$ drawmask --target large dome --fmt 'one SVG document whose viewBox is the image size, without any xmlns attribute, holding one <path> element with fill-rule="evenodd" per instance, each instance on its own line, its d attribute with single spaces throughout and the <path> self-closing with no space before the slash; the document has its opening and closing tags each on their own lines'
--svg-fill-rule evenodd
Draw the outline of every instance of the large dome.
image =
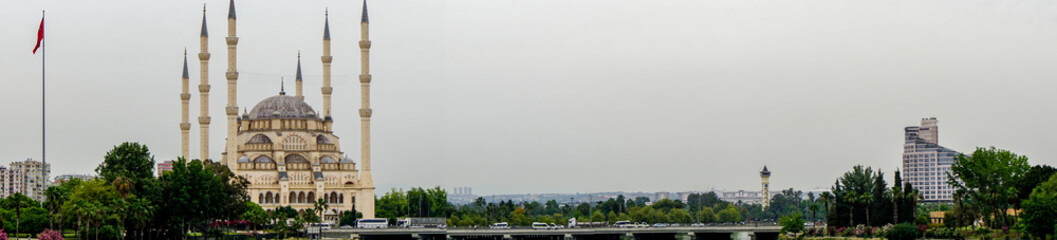
<svg viewBox="0 0 1057 240">
<path fill-rule="evenodd" d="M 317 118 L 316 113 L 307 103 L 295 97 L 284 95 L 277 95 L 265 99 L 259 102 L 249 113 L 248 118 L 253 120 L 258 119 L 289 118 L 308 118 L 313 119 Z"/>
</svg>

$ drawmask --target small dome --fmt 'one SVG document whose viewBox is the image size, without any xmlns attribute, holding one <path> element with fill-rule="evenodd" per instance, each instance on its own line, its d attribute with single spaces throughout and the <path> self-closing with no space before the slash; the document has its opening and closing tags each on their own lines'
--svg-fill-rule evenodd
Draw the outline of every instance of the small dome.
<svg viewBox="0 0 1057 240">
<path fill-rule="evenodd" d="M 256 104 L 248 114 L 248 118 L 252 120 L 259 119 L 288 118 L 303 118 L 316 119 L 316 112 L 305 102 L 295 97 L 284 95 L 277 95 L 265 99 Z"/>
<path fill-rule="evenodd" d="M 247 157 L 245 156 L 241 156 L 243 157 L 238 158 L 237 162 L 240 163 L 249 163 L 250 161 L 251 160 Z"/>
<path fill-rule="evenodd" d="M 320 162 L 323 163 L 337 163 L 337 161 L 333 158 L 329 156 L 324 156 L 320 158 Z"/>
<path fill-rule="evenodd" d="M 352 158 L 351 158 L 347 156 L 343 158 L 342 158 L 340 162 L 341 163 L 354 163 Z"/>
</svg>

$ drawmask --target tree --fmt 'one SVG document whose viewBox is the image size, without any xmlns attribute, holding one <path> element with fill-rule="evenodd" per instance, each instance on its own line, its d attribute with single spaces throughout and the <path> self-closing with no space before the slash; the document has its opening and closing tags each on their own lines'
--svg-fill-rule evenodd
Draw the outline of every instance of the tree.
<svg viewBox="0 0 1057 240">
<path fill-rule="evenodd" d="M 354 226 L 357 218 L 356 214 L 358 214 L 354 211 L 343 211 L 341 215 L 339 222 L 340 227 L 341 226 Z M 469 225 L 471 224 L 467 224 L 465 225 Z"/>
<path fill-rule="evenodd" d="M 253 225 L 253 229 L 256 230 L 258 226 L 266 224 L 268 221 L 268 216 L 266 211 L 262 207 L 255 203 L 251 201 L 247 201 L 243 203 L 246 204 L 245 209 L 248 209 L 241 215 L 241 219 L 246 221 Z"/>
<path fill-rule="evenodd" d="M 173 164 L 173 169 L 159 178 L 163 201 L 159 203 L 162 219 L 157 219 L 160 223 L 155 226 L 167 228 L 167 232 L 175 238 L 182 237 L 191 227 L 206 226 L 207 221 L 222 219 L 232 220 L 238 218 L 244 211 L 248 197 L 245 192 L 245 179 L 233 176 L 227 168 L 213 162 L 196 160 L 187 161 L 179 157 Z"/>
<path fill-rule="evenodd" d="M 1015 203 L 1014 201 L 1015 208 L 1019 209 L 1021 206 L 1021 201 L 1029 198 L 1034 189 L 1042 183 L 1047 181 L 1054 173 L 1057 173 L 1057 168 L 1046 165 L 1037 165 L 1032 167 L 1020 178 L 1015 181 L 1015 185 L 1018 192 Z"/>
<path fill-rule="evenodd" d="M 827 217 L 829 226 L 855 226 L 856 223 L 861 224 L 866 222 L 865 212 L 869 205 L 863 205 L 863 196 L 870 196 L 875 187 L 876 177 L 872 168 L 859 165 L 854 167 L 851 171 L 845 173 L 835 181 L 834 185 L 831 190 L 833 197 L 833 207 L 828 213 L 833 215 Z"/>
<path fill-rule="evenodd" d="M 668 219 L 673 223 L 690 223 L 694 220 L 693 219 L 690 214 L 686 211 L 682 209 L 672 209 L 668 214 Z"/>
<path fill-rule="evenodd" d="M 386 218 L 393 220 L 398 217 L 406 216 L 408 209 L 408 200 L 403 191 L 394 189 L 378 198 L 375 203 L 376 209 L 376 216 L 380 218 Z"/>
<path fill-rule="evenodd" d="M 827 213 L 827 214 L 823 216 L 827 216 L 830 211 L 830 206 L 831 202 L 835 199 L 831 192 L 824 192 L 820 195 L 819 199 L 824 203 L 824 208 Z M 826 223 L 827 221 L 828 223 L 828 217 L 827 219 Z"/>
<path fill-rule="evenodd" d="M 61 208 L 64 203 L 68 197 L 68 189 L 63 187 L 61 186 L 50 186 L 46 189 L 45 194 L 47 198 L 47 204 L 50 217 L 49 218 L 49 229 L 56 229 L 54 225 L 57 215 L 58 217 L 59 229 L 62 230 Z"/>
<path fill-rule="evenodd" d="M 995 216 L 996 223 L 989 218 L 984 218 L 986 224 L 993 228 L 1010 225 L 1006 213 L 1006 209 L 1010 208 L 1017 192 L 1015 182 L 1028 171 L 1027 157 L 1015 154 L 1010 151 L 992 148 L 977 148 L 971 156 L 959 155 L 956 161 L 951 165 L 951 171 L 947 173 L 948 184 L 959 190 L 965 191 L 971 207 L 977 208 L 987 215 Z"/>
<path fill-rule="evenodd" d="M 817 221 L 816 214 L 819 209 L 819 207 L 817 204 L 813 203 L 812 204 L 808 206 L 808 207 L 812 214 L 812 222 Z"/>
<path fill-rule="evenodd" d="M 713 208 L 709 207 L 705 207 L 700 210 L 698 214 L 699 218 L 699 222 L 706 223 L 711 223 L 716 221 L 716 217 Z"/>
<path fill-rule="evenodd" d="M 781 216 L 779 219 L 779 225 L 782 226 L 780 232 L 791 232 L 795 235 L 803 231 L 804 227 L 804 221 L 800 213 L 795 213 L 790 216 Z"/>
<path fill-rule="evenodd" d="M 728 207 L 728 208 L 721 210 L 718 214 L 719 221 L 722 222 L 726 223 L 733 222 L 739 222 L 742 220 L 742 216 L 735 207 L 731 206 Z"/>
<path fill-rule="evenodd" d="M 314 203 L 313 212 L 317 214 L 318 214 L 319 220 L 321 221 L 316 221 L 317 223 L 322 221 L 324 219 L 326 210 L 330 209 L 329 208 L 325 199 L 319 198 L 321 199 L 317 199 Z"/>
<path fill-rule="evenodd" d="M 870 205 L 873 201 L 873 196 L 869 194 L 864 194 L 859 197 L 860 204 L 861 203 L 862 203 L 866 205 L 865 209 L 866 215 L 866 225 L 868 226 L 872 226 L 870 223 Z"/>
<path fill-rule="evenodd" d="M 1029 198 L 1023 202 L 1023 212 L 1021 216 L 1029 232 L 1034 235 L 1036 239 L 1048 239 L 1045 235 L 1054 233 L 1057 220 L 1054 216 L 1057 216 L 1057 175 L 1049 177 L 1049 180 L 1041 184 L 1035 188 Z"/>
<path fill-rule="evenodd" d="M 139 194 L 146 190 L 146 183 L 153 179 L 153 172 L 155 161 L 147 146 L 132 142 L 125 142 L 120 145 L 116 146 L 105 155 L 103 162 L 96 169 L 97 174 L 106 182 L 111 183 L 115 181 L 118 177 L 123 177 L 135 185 L 134 190 L 130 193 Z"/>
</svg>

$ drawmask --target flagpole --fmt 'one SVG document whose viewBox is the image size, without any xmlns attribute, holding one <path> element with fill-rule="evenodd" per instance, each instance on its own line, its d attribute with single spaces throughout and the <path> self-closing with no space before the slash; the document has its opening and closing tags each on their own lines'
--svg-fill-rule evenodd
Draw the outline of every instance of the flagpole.
<svg viewBox="0 0 1057 240">
<path fill-rule="evenodd" d="M 40 191 L 43 195 L 47 183 L 46 174 L 47 169 L 46 160 L 46 118 L 45 89 L 45 69 L 46 47 L 45 38 L 41 38 L 42 66 L 42 96 L 42 152 L 42 164 L 40 169 L 42 178 L 40 185 Z M 42 30 L 45 12 L 42 9 Z M 38 196 L 38 199 L 45 199 L 41 196 Z"/>
</svg>

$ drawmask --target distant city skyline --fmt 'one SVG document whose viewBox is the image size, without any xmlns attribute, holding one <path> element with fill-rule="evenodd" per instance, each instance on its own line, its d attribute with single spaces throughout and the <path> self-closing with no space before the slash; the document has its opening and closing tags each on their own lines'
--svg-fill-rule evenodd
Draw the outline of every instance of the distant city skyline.
<svg viewBox="0 0 1057 240">
<path fill-rule="evenodd" d="M 372 167 L 378 196 L 392 188 L 468 186 L 475 194 L 608 192 L 677 192 L 717 188 L 758 191 L 762 166 L 772 171 L 770 190 L 828 188 L 837 177 L 859 164 L 883 170 L 890 181 L 893 170 L 902 169 L 904 129 L 930 116 L 943 120 L 943 146 L 961 152 L 992 146 L 1027 156 L 1030 164 L 1057 165 L 1057 132 L 1055 103 L 1057 48 L 1057 5 L 1047 1 L 1003 2 L 854 2 L 827 0 L 814 2 L 760 1 L 557 1 L 410 0 L 406 1 L 371 1 Z M 196 55 L 203 2 L 209 19 L 224 19 L 227 0 L 182 2 L 97 2 L 13 1 L 0 10 L 0 71 L 8 74 L 0 83 L 0 108 L 7 113 L 0 123 L 0 165 L 40 156 L 40 55 L 31 54 L 42 10 L 46 10 L 48 160 L 54 174 L 91 174 L 108 150 L 128 140 L 149 146 L 158 163 L 180 156 L 179 98 L 184 48 Z M 324 13 L 328 8 L 333 42 L 334 131 L 346 146 L 359 146 L 359 2 L 260 0 L 239 2 L 239 104 L 255 103 L 278 92 L 281 79 L 294 80 L 298 52 L 302 52 L 305 90 L 321 88 L 320 40 Z M 212 86 L 210 158 L 219 160 L 224 147 L 224 41 L 212 41 L 209 79 Z M 313 109 L 323 107 L 318 91 L 304 96 Z M 191 146 L 199 145 L 198 125 L 192 121 Z M 210 26 L 216 39 L 224 35 L 222 21 Z M 355 148 L 346 151 L 354 162 L 362 162 Z M 189 71 L 199 72 L 193 57 Z M 200 111 L 195 100 L 189 112 Z"/>
</svg>

